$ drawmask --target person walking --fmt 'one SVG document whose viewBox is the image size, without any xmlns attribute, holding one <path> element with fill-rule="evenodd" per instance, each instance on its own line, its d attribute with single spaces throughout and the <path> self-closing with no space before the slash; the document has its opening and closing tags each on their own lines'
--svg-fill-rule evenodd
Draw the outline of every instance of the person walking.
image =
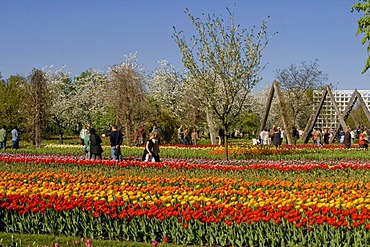
<svg viewBox="0 0 370 247">
<path fill-rule="evenodd" d="M 184 144 L 184 136 L 183 127 L 181 124 L 179 128 L 178 127 L 177 135 L 179 140 L 179 144 Z"/>
<path fill-rule="evenodd" d="M 153 160 L 152 159 L 152 154 L 153 142 L 151 141 L 153 138 L 153 132 L 150 132 L 149 135 L 149 139 L 146 141 L 142 157 L 142 161 L 146 161 L 145 162 Z"/>
<path fill-rule="evenodd" d="M 192 142 L 193 145 L 197 145 L 198 133 L 195 128 L 194 128 L 191 134 L 191 138 Z"/>
<path fill-rule="evenodd" d="M 352 141 L 351 138 L 351 128 L 348 128 L 346 132 L 345 133 L 343 142 L 345 146 L 346 149 L 349 149 L 351 146 Z"/>
<path fill-rule="evenodd" d="M 323 137 L 322 131 L 321 129 L 317 129 L 316 140 L 316 144 L 320 147 L 322 147 L 322 143 Z"/>
<path fill-rule="evenodd" d="M 0 149 L 2 148 L 4 152 L 6 149 L 6 135 L 7 135 L 6 131 L 6 127 L 4 124 L 0 130 Z"/>
<path fill-rule="evenodd" d="M 191 143 L 190 144 L 191 138 L 189 135 L 189 132 L 187 128 L 185 128 L 184 133 L 184 144 L 186 145 L 190 145 Z"/>
<path fill-rule="evenodd" d="M 328 145 L 329 143 L 329 133 L 328 129 L 326 129 L 324 134 L 324 138 L 322 139 L 324 139 L 324 143 Z"/>
<path fill-rule="evenodd" d="M 365 138 L 365 131 L 362 132 L 360 131 L 358 139 L 358 144 L 360 148 L 363 148 L 367 150 L 368 147 L 367 142 L 367 135 Z"/>
<path fill-rule="evenodd" d="M 85 155 L 86 159 L 91 159 L 90 147 L 91 145 L 90 135 L 90 131 L 88 129 L 88 131 L 84 138 L 84 149 L 86 156 Z"/>
<path fill-rule="evenodd" d="M 154 125 L 152 130 L 153 134 L 154 132 L 158 133 L 156 135 L 157 137 L 156 138 L 158 142 L 159 145 L 161 142 L 161 129 L 156 125 Z"/>
<path fill-rule="evenodd" d="M 272 142 L 273 144 L 277 149 L 280 145 L 281 141 L 281 137 L 280 128 L 276 128 L 275 126 L 273 137 L 272 135 Z"/>
<path fill-rule="evenodd" d="M 96 134 L 96 130 L 93 128 L 91 128 L 90 131 L 90 147 L 91 159 L 96 160 L 101 160 L 102 158 L 102 154 L 103 150 L 101 145 L 102 141 L 102 140 L 99 135 Z"/>
<path fill-rule="evenodd" d="M 19 147 L 19 136 L 18 132 L 17 127 L 14 127 L 11 132 L 12 136 L 12 149 L 18 149 Z"/>
<path fill-rule="evenodd" d="M 279 146 L 283 144 L 283 140 L 285 135 L 284 134 L 284 130 L 279 127 L 278 126 L 278 130 L 280 133 L 280 142 Z"/>
<path fill-rule="evenodd" d="M 318 133 L 318 129 L 315 128 L 312 135 L 314 137 L 312 137 L 314 145 L 318 144 L 317 143 Z"/>
<path fill-rule="evenodd" d="M 112 157 L 113 160 L 117 160 L 120 162 L 122 161 L 121 148 L 121 146 L 123 142 L 123 134 L 119 131 L 118 130 L 117 125 L 113 125 L 111 129 L 110 138 L 111 153 Z"/>
<path fill-rule="evenodd" d="M 85 146 L 84 145 L 84 139 L 87 134 L 88 131 L 86 125 L 83 125 L 83 126 L 80 132 L 79 137 L 81 141 L 81 145 Z"/>
<path fill-rule="evenodd" d="M 368 147 L 368 139 L 369 137 L 366 129 L 365 129 L 362 134 L 363 135 L 364 143 L 364 147 L 367 151 Z"/>
<path fill-rule="evenodd" d="M 149 139 L 146 143 L 146 144 L 142 158 L 142 160 L 147 162 L 148 161 L 156 162 L 160 162 L 159 151 L 159 144 L 157 139 L 158 137 L 158 133 L 156 132 L 151 132 L 150 135 Z"/>
</svg>

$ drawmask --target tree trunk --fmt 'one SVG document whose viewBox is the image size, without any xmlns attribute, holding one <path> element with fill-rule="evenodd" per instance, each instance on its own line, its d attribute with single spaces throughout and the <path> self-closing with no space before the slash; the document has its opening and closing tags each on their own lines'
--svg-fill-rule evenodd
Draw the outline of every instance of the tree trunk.
<svg viewBox="0 0 370 247">
<path fill-rule="evenodd" d="M 225 132 L 224 138 L 225 152 L 225 160 L 228 160 L 228 137 L 226 129 Z"/>
<path fill-rule="evenodd" d="M 210 136 L 211 144 L 215 144 L 216 143 L 215 132 L 215 127 L 214 123 L 213 118 L 207 109 L 206 114 L 206 118 L 209 130 Z"/>
<path fill-rule="evenodd" d="M 63 144 L 64 140 L 63 139 L 63 132 L 62 128 L 58 126 L 59 130 L 59 136 L 60 144 Z"/>
<path fill-rule="evenodd" d="M 55 117 L 53 117 L 55 122 L 56 122 L 57 128 L 58 126 L 59 138 L 60 144 L 63 144 L 64 140 L 63 139 L 63 133 L 64 135 L 63 130 L 63 128 L 59 120 Z"/>
<path fill-rule="evenodd" d="M 42 127 L 41 120 L 39 119 L 40 117 L 38 114 L 36 117 L 35 134 L 35 140 L 36 148 L 40 148 L 41 147 L 41 143 L 42 137 L 41 139 Z"/>
</svg>

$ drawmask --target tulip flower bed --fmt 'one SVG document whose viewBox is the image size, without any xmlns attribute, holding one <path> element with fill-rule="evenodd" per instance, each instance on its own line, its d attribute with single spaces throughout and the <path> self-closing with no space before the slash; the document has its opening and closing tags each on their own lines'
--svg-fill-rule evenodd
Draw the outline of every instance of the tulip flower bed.
<svg viewBox="0 0 370 247">
<path fill-rule="evenodd" d="M 283 145 L 279 148 L 268 146 L 233 145 L 229 147 L 229 157 L 236 162 L 253 159 L 274 160 L 309 160 L 313 161 L 318 160 L 354 160 L 367 159 L 367 151 L 358 147 L 358 145 L 353 145 L 351 149 L 345 149 L 343 144 L 335 144 L 325 145 L 321 147 L 311 144 L 302 144 L 297 146 L 287 145 Z M 161 159 L 175 158 L 178 159 L 197 159 L 201 162 L 212 160 L 218 160 L 220 163 L 224 157 L 224 147 L 211 145 L 200 145 L 196 146 L 186 145 L 160 145 L 160 155 Z M 7 153 L 19 154 L 71 156 L 72 157 L 83 158 L 82 145 L 65 145 L 49 144 L 37 150 L 33 148 L 22 148 L 18 150 L 7 150 Z M 134 158 L 140 160 L 142 155 L 144 147 L 133 147 L 123 146 L 121 150 L 123 157 Z M 103 146 L 103 158 L 108 160 L 111 155 L 109 146 Z"/>
<path fill-rule="evenodd" d="M 158 163 L 151 163 L 129 160 L 118 163 L 110 160 L 94 161 L 79 159 L 75 157 L 0 155 L 0 230 L 8 232 L 77 236 L 94 239 L 126 240 L 150 243 L 173 243 L 186 245 L 233 246 L 366 246 L 370 240 L 370 164 L 363 160 L 343 163 L 334 161 L 327 162 L 265 161 L 250 161 L 243 163 L 212 164 L 169 161 Z"/>
</svg>

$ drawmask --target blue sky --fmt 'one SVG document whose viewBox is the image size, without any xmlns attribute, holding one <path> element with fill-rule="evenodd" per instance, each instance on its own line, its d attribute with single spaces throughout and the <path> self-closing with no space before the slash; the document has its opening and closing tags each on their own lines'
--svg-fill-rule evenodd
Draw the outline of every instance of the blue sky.
<svg viewBox="0 0 370 247">
<path fill-rule="evenodd" d="M 361 45 L 361 36 L 356 36 L 358 13 L 350 13 L 350 7 L 358 1 L 352 0 L 223 0 L 108 0 L 95 1 L 69 0 L 0 0 L 0 70 L 4 79 L 15 74 L 26 76 L 34 69 L 52 65 L 56 68 L 66 65 L 66 70 L 70 71 L 73 77 L 90 68 L 105 71 L 107 67 L 120 63 L 127 54 L 137 51 L 139 62 L 144 65 L 148 74 L 154 71 L 159 60 L 167 60 L 177 68 L 182 68 L 180 52 L 171 36 L 173 32 L 173 25 L 178 30 L 183 30 L 188 37 L 194 34 L 194 28 L 183 11 L 187 7 L 194 16 L 199 16 L 203 13 L 221 15 L 227 19 L 226 7 L 232 8 L 235 2 L 236 22 L 244 28 L 250 29 L 254 26 L 259 27 L 268 15 L 268 34 L 278 33 L 271 40 L 263 55 L 263 63 L 268 65 L 262 73 L 263 79 L 258 87 L 273 83 L 276 70 L 285 68 L 292 64 L 299 64 L 303 61 L 319 60 L 320 69 L 328 75 L 330 83 L 337 84 L 337 89 L 370 89 L 369 73 L 361 74 L 367 55 L 365 46 Z"/>
</svg>

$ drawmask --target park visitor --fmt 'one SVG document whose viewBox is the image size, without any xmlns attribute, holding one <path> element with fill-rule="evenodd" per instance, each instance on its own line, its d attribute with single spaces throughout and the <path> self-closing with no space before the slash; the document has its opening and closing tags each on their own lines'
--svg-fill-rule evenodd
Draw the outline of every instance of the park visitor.
<svg viewBox="0 0 370 247">
<path fill-rule="evenodd" d="M 324 139 L 324 143 L 327 144 L 329 144 L 329 138 L 330 136 L 329 131 L 330 130 L 326 129 L 324 134 L 324 138 L 322 139 Z"/>
<path fill-rule="evenodd" d="M 177 135 L 179 140 L 179 144 L 184 144 L 184 136 L 183 127 L 181 124 L 179 128 L 178 127 Z"/>
<path fill-rule="evenodd" d="M 84 151 L 86 155 L 86 159 L 91 159 L 90 147 L 91 145 L 90 136 L 90 132 L 88 129 L 88 131 L 84 138 Z"/>
<path fill-rule="evenodd" d="M 368 146 L 367 141 L 367 135 L 366 131 L 362 131 L 364 132 L 360 132 L 359 135 L 358 140 L 358 144 L 360 148 L 363 148 L 367 150 Z"/>
<path fill-rule="evenodd" d="M 4 152 L 6 149 L 6 127 L 4 124 L 0 130 L 0 149 L 2 148 Z"/>
<path fill-rule="evenodd" d="M 356 136 L 356 133 L 354 129 L 352 129 L 350 133 L 351 135 L 351 144 L 354 144 L 354 140 Z"/>
<path fill-rule="evenodd" d="M 183 133 L 184 135 L 184 143 L 185 145 L 189 145 L 190 144 L 190 140 L 189 133 L 187 128 L 185 128 Z"/>
<path fill-rule="evenodd" d="M 111 129 L 110 138 L 110 142 L 112 159 L 115 160 L 122 161 L 121 148 L 121 146 L 123 142 L 123 135 L 118 129 L 117 125 L 113 125 Z"/>
<path fill-rule="evenodd" d="M 156 134 L 157 138 L 156 138 L 157 140 L 159 145 L 161 142 L 161 129 L 156 125 L 154 125 L 152 131 L 152 133 L 158 133 Z"/>
<path fill-rule="evenodd" d="M 84 139 L 87 134 L 88 131 L 86 125 L 83 125 L 82 130 L 81 128 L 80 134 L 79 136 L 81 141 L 81 145 L 84 145 Z"/>
<path fill-rule="evenodd" d="M 272 142 L 273 144 L 277 149 L 280 145 L 281 141 L 281 136 L 280 127 L 276 128 L 275 126 L 274 132 L 272 136 Z"/>
<path fill-rule="evenodd" d="M 153 132 L 149 134 L 149 139 L 146 143 L 142 158 L 143 161 L 160 162 L 159 153 L 159 146 L 158 139 L 158 134 L 157 132 Z"/>
<path fill-rule="evenodd" d="M 90 131 L 90 147 L 91 159 L 96 160 L 101 160 L 102 158 L 102 154 L 103 150 L 101 145 L 102 141 L 102 140 L 99 135 L 96 134 L 96 130 L 93 128 L 91 128 Z"/>
<path fill-rule="evenodd" d="M 351 147 L 352 140 L 351 139 L 351 128 L 348 128 L 346 132 L 345 133 L 343 142 L 347 150 L 348 149 Z"/>
<path fill-rule="evenodd" d="M 284 130 L 279 127 L 280 135 L 280 144 L 279 145 L 283 144 L 283 140 L 285 135 L 284 134 Z"/>
<path fill-rule="evenodd" d="M 192 142 L 193 145 L 197 145 L 198 135 L 198 133 L 195 128 L 194 128 L 191 134 L 191 138 Z"/>
<path fill-rule="evenodd" d="M 12 149 L 18 149 L 19 147 L 19 136 L 18 132 L 17 127 L 14 127 L 12 131 L 11 130 L 12 138 Z"/>
</svg>

